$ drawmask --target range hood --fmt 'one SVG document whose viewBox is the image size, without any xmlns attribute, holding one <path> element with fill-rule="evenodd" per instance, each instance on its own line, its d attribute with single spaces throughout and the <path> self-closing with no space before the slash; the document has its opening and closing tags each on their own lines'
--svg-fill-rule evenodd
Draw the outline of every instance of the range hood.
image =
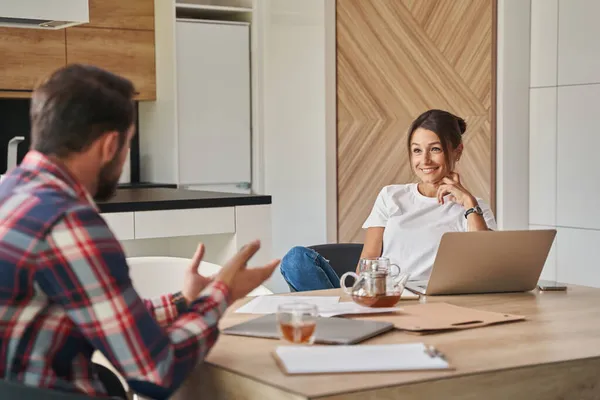
<svg viewBox="0 0 600 400">
<path fill-rule="evenodd" d="M 89 11 L 88 0 L 0 0 L 0 26 L 5 27 L 42 29 L 60 29 L 89 22 Z"/>
</svg>

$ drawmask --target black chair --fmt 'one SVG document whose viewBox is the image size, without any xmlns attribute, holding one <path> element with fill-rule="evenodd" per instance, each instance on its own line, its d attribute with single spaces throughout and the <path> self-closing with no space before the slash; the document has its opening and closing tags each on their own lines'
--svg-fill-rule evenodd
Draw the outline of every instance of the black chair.
<svg viewBox="0 0 600 400">
<path fill-rule="evenodd" d="M 26 385 L 16 382 L 0 379 L 0 399 L 13 400 L 13 399 L 18 400 L 92 400 L 96 398 L 78 394 L 73 394 L 54 390 L 44 389 Z"/>
<path fill-rule="evenodd" d="M 105 388 L 109 397 L 127 400 L 128 398 L 127 393 L 120 380 L 115 373 L 105 366 L 94 362 L 94 366 L 98 375 L 99 380 L 101 381 Z"/>
<path fill-rule="evenodd" d="M 357 265 L 363 248 L 363 244 L 347 243 L 335 243 L 331 244 L 327 244 L 308 246 L 306 247 L 315 251 L 325 258 L 336 273 L 339 278 L 345 273 L 351 271 L 355 271 Z M 289 290 L 292 292 L 296 292 L 296 290 L 288 283 Z"/>
<path fill-rule="evenodd" d="M 74 394 L 62 391 L 39 388 L 8 380 L 0 379 L 0 399 L 13 400 L 11 399 L 20 400 L 92 400 L 97 398 L 81 394 Z M 104 385 L 110 399 L 128 399 L 128 396 L 119 379 L 111 370 L 104 366 L 99 364 L 95 364 L 99 379 Z"/>
<path fill-rule="evenodd" d="M 338 276 L 341 277 L 345 272 L 355 271 L 363 248 L 363 244 L 349 243 L 336 243 L 332 244 L 327 244 L 308 246 L 308 248 L 312 249 L 318 253 L 327 260 Z"/>
</svg>

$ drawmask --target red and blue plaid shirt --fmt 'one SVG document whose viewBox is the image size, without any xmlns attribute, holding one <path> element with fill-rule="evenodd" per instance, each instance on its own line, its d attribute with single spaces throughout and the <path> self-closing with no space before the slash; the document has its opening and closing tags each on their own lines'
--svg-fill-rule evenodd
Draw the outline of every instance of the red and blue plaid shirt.
<svg viewBox="0 0 600 400">
<path fill-rule="evenodd" d="M 99 350 L 120 372 L 134 391 L 154 397 L 166 397 L 176 389 L 214 344 L 218 334 L 217 322 L 228 306 L 229 289 L 221 282 L 215 280 L 184 313 L 179 314 L 170 294 L 154 300 L 142 300 L 132 285 L 124 253 L 120 244 L 106 224 L 86 190 L 70 173 L 40 153 L 31 150 L 19 166 L 8 174 L 0 185 L 0 378 L 18 381 L 29 385 L 99 396 L 106 395 L 105 389 L 98 379 L 91 358 L 94 351 Z"/>
</svg>

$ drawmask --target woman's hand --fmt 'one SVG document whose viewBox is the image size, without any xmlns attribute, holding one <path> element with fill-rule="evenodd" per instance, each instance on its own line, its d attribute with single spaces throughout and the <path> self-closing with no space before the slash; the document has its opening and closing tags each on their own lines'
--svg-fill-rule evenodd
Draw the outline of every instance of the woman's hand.
<svg viewBox="0 0 600 400">
<path fill-rule="evenodd" d="M 459 173 L 451 172 L 448 176 L 443 178 L 441 185 L 438 187 L 437 196 L 438 201 L 440 204 L 444 204 L 444 196 L 450 195 L 448 199 L 462 206 L 467 209 L 477 206 L 477 201 L 473 195 L 461 185 Z"/>
<path fill-rule="evenodd" d="M 449 195 L 449 200 L 461 205 L 466 209 L 477 207 L 478 203 L 475 197 L 467 190 L 461 184 L 459 175 L 453 171 L 448 177 L 444 177 L 441 184 L 438 188 L 437 196 L 439 203 L 444 204 L 444 196 Z M 471 213 L 467 219 L 467 227 L 468 231 L 485 231 L 489 229 L 483 216 L 476 213 Z"/>
</svg>

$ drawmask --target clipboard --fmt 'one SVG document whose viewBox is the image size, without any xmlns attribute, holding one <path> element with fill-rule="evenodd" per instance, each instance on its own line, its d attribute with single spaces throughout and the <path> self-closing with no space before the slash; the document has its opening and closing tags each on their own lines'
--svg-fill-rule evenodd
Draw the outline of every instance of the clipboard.
<svg viewBox="0 0 600 400">
<path fill-rule="evenodd" d="M 359 345 L 351 346 L 278 346 L 272 354 L 278 366 L 285 375 L 332 374 L 382 372 L 411 371 L 454 370 L 439 350 L 423 343 L 407 343 L 405 344 Z"/>
<path fill-rule="evenodd" d="M 485 311 L 464 307 L 462 307 L 442 302 L 434 302 L 408 306 L 404 306 L 402 312 L 387 316 L 364 317 L 364 319 L 392 322 L 396 329 L 402 330 L 407 332 L 421 335 L 476 328 L 505 323 L 521 321 L 526 320 L 525 316 L 503 313 Z"/>
</svg>

